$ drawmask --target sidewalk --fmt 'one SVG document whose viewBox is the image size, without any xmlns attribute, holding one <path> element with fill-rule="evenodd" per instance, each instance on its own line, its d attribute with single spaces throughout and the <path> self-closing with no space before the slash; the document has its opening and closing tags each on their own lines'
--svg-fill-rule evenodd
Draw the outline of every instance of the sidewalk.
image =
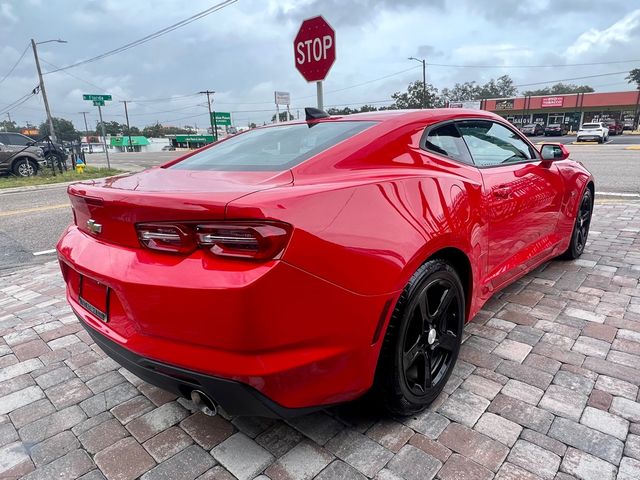
<svg viewBox="0 0 640 480">
<path fill-rule="evenodd" d="M 0 478 L 40 479 L 208 479 L 316 479 L 443 480 L 512 480 L 557 479 L 632 480 L 640 477 L 640 203 L 597 202 L 587 251 L 579 261 L 551 261 L 493 298 L 468 326 L 458 365 L 442 396 L 424 413 L 409 418 L 393 418 L 370 412 L 361 401 L 285 422 L 255 418 L 207 417 L 192 410 L 190 403 L 140 381 L 104 355 L 83 330 L 64 300 L 64 287 L 56 262 L 25 268 L 0 277 Z"/>
</svg>

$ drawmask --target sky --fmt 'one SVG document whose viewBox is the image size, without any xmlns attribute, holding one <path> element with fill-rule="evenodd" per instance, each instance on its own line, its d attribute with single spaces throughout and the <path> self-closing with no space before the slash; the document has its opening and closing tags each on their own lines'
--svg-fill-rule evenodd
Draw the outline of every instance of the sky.
<svg viewBox="0 0 640 480">
<path fill-rule="evenodd" d="M 613 0 L 484 0 L 239 0 L 225 8 L 142 45 L 98 61 L 44 75 L 52 115 L 72 120 L 78 130 L 84 130 L 82 111 L 86 111 L 90 129 L 97 122 L 97 108 L 82 99 L 82 93 L 109 93 L 114 99 L 103 108 L 104 121 L 125 122 L 122 100 L 127 100 L 131 124 L 141 127 L 158 122 L 166 125 L 207 127 L 206 98 L 196 92 L 214 90 L 214 110 L 231 112 L 236 126 L 269 121 L 274 112 L 273 90 L 290 91 L 293 115 L 306 106 L 315 106 L 315 84 L 307 83 L 294 67 L 293 40 L 303 19 L 321 14 L 335 30 L 337 58 L 325 82 L 325 106 L 388 105 L 391 94 L 422 78 L 421 64 L 407 59 L 412 56 L 427 59 L 427 81 L 440 89 L 465 81 L 484 82 L 508 73 L 522 91 L 546 86 L 528 84 L 619 72 L 612 75 L 569 81 L 593 86 L 598 91 L 620 91 L 634 88 L 623 79 L 630 69 L 640 67 L 640 2 Z M 120 47 L 213 6 L 221 0 L 180 2 L 165 0 L 0 0 L 0 80 L 6 75 L 33 38 L 38 42 L 61 38 L 69 43 L 46 43 L 37 47 L 44 72 L 66 66 Z M 31 91 L 38 84 L 33 55 L 30 48 L 10 76 L 0 83 L 0 110 Z M 45 116 L 41 95 L 36 95 L 9 113 L 20 124 L 40 124 Z M 567 66 L 581 63 L 595 63 L 599 65 Z"/>
</svg>

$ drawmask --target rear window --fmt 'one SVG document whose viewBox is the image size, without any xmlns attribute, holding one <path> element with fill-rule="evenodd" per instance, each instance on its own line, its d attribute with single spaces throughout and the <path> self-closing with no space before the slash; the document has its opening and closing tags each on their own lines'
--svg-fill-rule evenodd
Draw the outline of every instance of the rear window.
<svg viewBox="0 0 640 480">
<path fill-rule="evenodd" d="M 600 128 L 600 124 L 594 123 L 591 123 L 587 124 L 583 124 L 582 128 L 585 129 L 595 129 Z"/>
<path fill-rule="evenodd" d="M 170 167 L 174 169 L 193 170 L 252 171 L 276 171 L 288 169 L 325 150 L 344 140 L 354 136 L 376 123 L 360 121 L 340 121 L 338 122 L 321 122 L 313 124 L 299 124 L 278 126 L 253 130 L 240 134 L 190 157 Z"/>
</svg>

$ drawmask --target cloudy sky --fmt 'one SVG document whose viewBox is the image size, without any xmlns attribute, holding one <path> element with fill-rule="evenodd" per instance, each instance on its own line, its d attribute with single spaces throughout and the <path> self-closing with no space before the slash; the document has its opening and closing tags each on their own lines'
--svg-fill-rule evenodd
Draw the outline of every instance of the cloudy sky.
<svg viewBox="0 0 640 480">
<path fill-rule="evenodd" d="M 294 67 L 292 41 L 302 20 L 320 14 L 336 29 L 337 59 L 325 83 L 325 106 L 333 106 L 389 103 L 390 94 L 421 78 L 421 64 L 406 59 L 411 56 L 428 58 L 428 81 L 440 89 L 465 80 L 483 82 L 506 73 L 524 90 L 546 86 L 526 84 L 619 72 L 640 66 L 640 10 L 636 1 L 604 0 L 494 0 L 490 1 L 464 0 L 242 0 L 146 44 L 94 62 L 44 76 L 53 114 L 73 121 L 78 129 L 83 129 L 81 110 L 89 111 L 88 122 L 95 124 L 98 110 L 82 99 L 82 93 L 111 93 L 114 99 L 104 110 L 105 120 L 125 121 L 121 100 L 129 100 L 130 123 L 141 127 L 158 121 L 167 125 L 207 125 L 205 98 L 194 94 L 203 89 L 215 90 L 215 110 L 231 111 L 237 125 L 267 120 L 273 113 L 273 90 L 291 91 L 292 111 L 315 104 L 315 85 L 306 83 Z M 0 0 L 0 80 L 20 57 L 31 37 L 39 41 L 62 38 L 67 44 L 48 43 L 38 47 L 44 70 L 54 70 L 120 47 L 215 5 L 221 0 L 179 2 L 167 0 Z M 0 84 L 0 112 L 37 85 L 33 55 L 29 49 L 15 71 Z M 9 113 L 17 122 L 38 124 L 45 118 L 41 98 L 37 95 Z M 626 73 L 571 81 L 592 85 L 598 92 L 631 89 L 624 79 Z M 599 65 L 567 66 L 593 62 Z"/>
</svg>

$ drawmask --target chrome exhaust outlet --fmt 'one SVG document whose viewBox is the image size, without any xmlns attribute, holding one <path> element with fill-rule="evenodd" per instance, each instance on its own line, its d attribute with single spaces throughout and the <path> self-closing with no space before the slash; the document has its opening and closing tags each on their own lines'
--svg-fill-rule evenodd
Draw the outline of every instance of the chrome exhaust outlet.
<svg viewBox="0 0 640 480">
<path fill-rule="evenodd" d="M 210 397 L 203 392 L 199 390 L 192 390 L 190 396 L 192 403 L 203 413 L 208 416 L 214 416 L 218 413 L 216 404 Z"/>
</svg>

